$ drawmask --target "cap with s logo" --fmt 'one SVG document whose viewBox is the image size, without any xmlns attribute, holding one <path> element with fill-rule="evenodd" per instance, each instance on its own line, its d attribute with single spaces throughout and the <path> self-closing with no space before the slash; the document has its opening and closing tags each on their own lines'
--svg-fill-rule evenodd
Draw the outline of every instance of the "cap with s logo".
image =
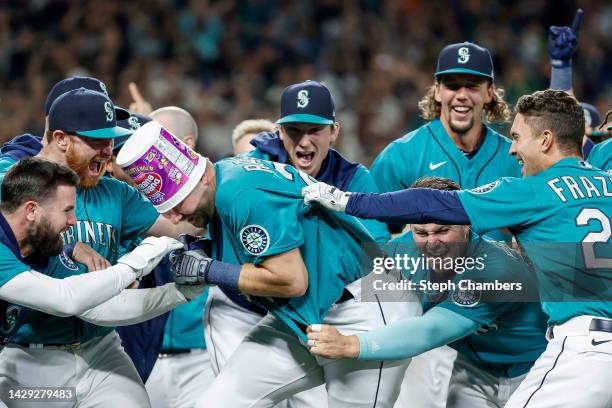
<svg viewBox="0 0 612 408">
<path fill-rule="evenodd" d="M 111 100 L 103 93 L 82 88 L 70 91 L 59 96 L 52 104 L 49 113 L 49 130 L 61 130 L 67 133 L 73 133 L 82 136 L 93 138 L 101 138 L 108 139 L 131 134 L 132 131 L 117 126 L 115 114 L 115 108 Z"/>
<path fill-rule="evenodd" d="M 438 79 L 441 75 L 452 74 L 467 74 L 483 76 L 493 81 L 494 77 L 493 64 L 490 52 L 485 48 L 470 42 L 464 42 L 450 45 L 443 48 L 439 55 L 435 75 Z"/>
<path fill-rule="evenodd" d="M 83 88 L 103 93 L 110 98 L 105 84 L 97 78 L 89 77 L 72 76 L 62 80 L 55 84 L 49 93 L 45 102 L 45 115 L 48 116 L 52 104 L 59 96 L 69 91 L 81 88 Z M 119 120 L 128 119 L 130 115 L 128 111 L 122 108 L 115 106 L 116 119 Z"/>
<path fill-rule="evenodd" d="M 326 86 L 318 82 L 309 80 L 302 83 L 290 85 L 283 92 L 281 96 L 281 117 L 276 123 L 280 124 L 293 123 L 308 123 L 330 125 L 335 122 L 335 103 L 330 91 Z"/>
</svg>

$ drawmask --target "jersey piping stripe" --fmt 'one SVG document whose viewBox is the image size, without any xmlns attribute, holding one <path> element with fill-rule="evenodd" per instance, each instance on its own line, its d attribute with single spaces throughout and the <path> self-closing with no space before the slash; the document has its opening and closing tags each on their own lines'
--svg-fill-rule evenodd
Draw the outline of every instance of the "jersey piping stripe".
<svg viewBox="0 0 612 408">
<path fill-rule="evenodd" d="M 477 187 L 481 185 L 478 181 L 479 178 L 481 174 L 488 165 L 496 156 L 499 150 L 501 142 L 501 141 L 498 137 L 497 141 L 497 145 L 493 152 L 493 153 L 489 159 L 485 162 L 478 172 L 474 180 L 475 180 L 475 184 L 473 188 Z"/>
<path fill-rule="evenodd" d="M 539 386 L 538 387 L 530 396 L 523 407 L 524 408 L 526 408 L 529 403 L 534 395 L 538 391 L 542 388 L 544 382 L 549 373 L 554 369 L 558 361 L 564 350 L 565 343 L 567 339 L 567 335 L 563 341 L 561 350 L 557 356 L 553 365 L 546 373 L 542 379 Z"/>
<path fill-rule="evenodd" d="M 214 300 L 215 302 L 214 296 L 212 296 L 210 302 L 208 310 L 208 313 L 206 313 L 206 317 L 208 325 L 207 329 L 211 340 L 214 352 L 215 358 L 214 357 L 215 362 L 214 363 L 216 367 L 217 373 L 220 373 L 219 360 L 219 358 L 217 353 L 217 349 L 214 345 L 215 342 L 213 338 L 213 333 L 211 321 L 211 317 L 210 317 L 213 306 Z M 206 347 L 209 349 L 210 351 L 210 347 Z"/>
<path fill-rule="evenodd" d="M 377 400 L 381 381 L 384 362 L 385 361 L 381 361 L 379 368 L 378 378 L 375 396 L 373 405 L 373 408 L 375 408 L 377 404 Z M 386 327 L 387 324 L 383 309 L 382 308 L 379 298 L 377 294 L 375 294 L 375 296 L 381 315 L 383 322 L 383 323 Z"/>
<path fill-rule="evenodd" d="M 433 139 L 440 148 L 449 159 L 453 165 L 456 171 L 458 178 L 458 182 L 459 186 L 463 188 L 463 185 L 461 179 L 461 174 L 460 172 L 457 164 L 448 152 L 446 151 L 429 126 L 427 126 L 427 128 Z"/>
</svg>

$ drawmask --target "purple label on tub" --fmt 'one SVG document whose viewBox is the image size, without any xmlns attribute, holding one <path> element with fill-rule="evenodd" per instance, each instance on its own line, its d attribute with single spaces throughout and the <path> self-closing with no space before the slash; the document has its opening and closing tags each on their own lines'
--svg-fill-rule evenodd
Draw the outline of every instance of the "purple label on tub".
<svg viewBox="0 0 612 408">
<path fill-rule="evenodd" d="M 199 159 L 198 155 L 162 128 L 158 137 L 146 153 L 126 168 L 125 172 L 137 185 L 138 190 L 142 193 L 155 205 L 161 205 L 172 197 L 187 183 L 197 164 Z"/>
</svg>

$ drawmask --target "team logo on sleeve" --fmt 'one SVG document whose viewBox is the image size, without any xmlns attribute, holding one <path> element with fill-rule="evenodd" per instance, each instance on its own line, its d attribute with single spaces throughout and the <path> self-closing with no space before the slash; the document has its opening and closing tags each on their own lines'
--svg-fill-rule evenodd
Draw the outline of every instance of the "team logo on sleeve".
<svg viewBox="0 0 612 408">
<path fill-rule="evenodd" d="M 266 229 L 258 225 L 249 225 L 240 230 L 240 239 L 243 246 L 248 253 L 252 255 L 260 255 L 268 249 L 269 245 L 269 235 Z"/>
<path fill-rule="evenodd" d="M 499 185 L 500 181 L 496 180 L 497 181 L 484 185 L 480 186 L 470 190 L 472 193 L 479 194 L 483 194 L 488 192 L 492 190 Z"/>
<path fill-rule="evenodd" d="M 451 300 L 457 305 L 463 307 L 473 307 L 477 305 L 481 300 L 482 294 L 481 290 L 477 289 L 468 283 L 474 283 L 468 280 L 463 282 L 460 286 L 465 289 L 458 288 L 452 291 L 451 296 Z"/>
<path fill-rule="evenodd" d="M 63 250 L 58 256 L 60 261 L 63 266 L 69 270 L 74 271 L 78 270 L 78 267 L 74 261 L 69 257 L 67 255 Z"/>
</svg>

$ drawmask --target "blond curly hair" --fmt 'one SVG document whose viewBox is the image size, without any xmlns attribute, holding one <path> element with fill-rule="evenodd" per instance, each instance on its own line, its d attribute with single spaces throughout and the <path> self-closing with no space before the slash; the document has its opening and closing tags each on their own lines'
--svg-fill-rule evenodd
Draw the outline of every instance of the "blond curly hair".
<svg viewBox="0 0 612 408">
<path fill-rule="evenodd" d="M 511 117 L 511 109 L 507 103 L 503 100 L 504 90 L 500 88 L 497 88 L 493 86 L 493 96 L 491 102 L 485 104 L 484 109 L 487 123 L 501 123 L 508 122 Z M 441 104 L 434 99 L 436 82 L 434 84 L 430 86 L 424 96 L 418 103 L 418 107 L 422 118 L 429 121 L 439 118 L 441 113 Z"/>
</svg>

